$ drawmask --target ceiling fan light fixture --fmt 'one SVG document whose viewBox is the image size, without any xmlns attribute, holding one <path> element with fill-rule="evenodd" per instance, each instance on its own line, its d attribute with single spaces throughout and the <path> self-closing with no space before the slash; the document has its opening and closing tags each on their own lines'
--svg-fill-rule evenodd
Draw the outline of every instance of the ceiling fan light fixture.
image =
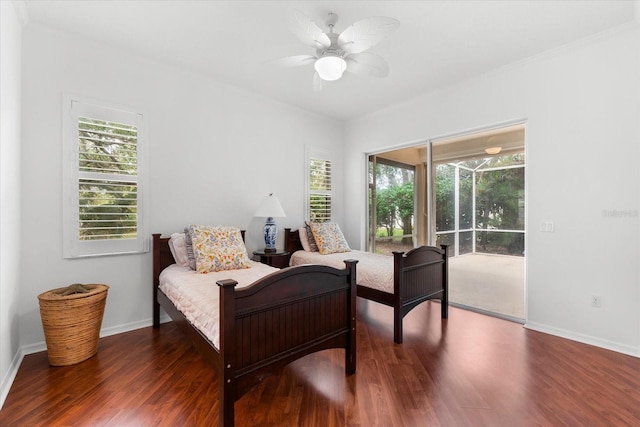
<svg viewBox="0 0 640 427">
<path fill-rule="evenodd" d="M 315 60 L 314 67 L 321 79 L 327 81 L 334 81 L 340 79 L 347 67 L 346 61 L 341 57 L 333 55 L 327 55 Z"/>
</svg>

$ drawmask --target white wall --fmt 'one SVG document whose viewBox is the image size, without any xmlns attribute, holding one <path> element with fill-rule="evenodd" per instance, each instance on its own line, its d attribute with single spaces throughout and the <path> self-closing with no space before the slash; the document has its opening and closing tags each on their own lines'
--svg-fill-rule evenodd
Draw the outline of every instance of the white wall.
<svg viewBox="0 0 640 427">
<path fill-rule="evenodd" d="M 249 251 L 264 247 L 262 235 L 263 218 L 254 218 L 253 214 L 264 195 L 274 191 L 288 216 L 277 220 L 280 227 L 301 225 L 303 220 L 304 144 L 335 151 L 341 150 L 343 124 L 221 84 L 209 78 L 153 63 L 137 56 L 30 24 L 24 31 L 23 87 L 24 91 L 22 226 L 23 256 L 19 318 L 21 347 L 44 341 L 38 310 L 37 295 L 49 289 L 75 283 L 105 283 L 110 286 L 102 332 L 112 333 L 150 324 L 152 312 L 151 254 L 68 260 L 62 259 L 61 176 L 62 133 L 61 104 L 63 91 L 141 109 L 148 114 L 150 177 L 148 190 L 151 232 L 169 233 L 182 230 L 189 223 L 237 225 L 248 230 L 247 243 Z M 282 233 L 277 246 L 283 246 Z"/>
<path fill-rule="evenodd" d="M 22 35 L 21 20 L 13 3 L 2 1 L 0 5 L 0 180 L 0 361 L 0 408 L 3 403 L 11 383 L 17 371 L 19 360 L 19 346 L 18 301 L 20 257 L 20 197 L 21 193 L 20 174 L 21 77 L 21 47 Z"/>
<path fill-rule="evenodd" d="M 615 31 L 476 78 L 472 80 L 350 122 L 345 128 L 345 162 L 351 166 L 345 171 L 345 228 L 349 242 L 365 244 L 365 153 L 513 120 L 526 119 L 527 195 L 526 253 L 527 267 L 528 327 L 640 356 L 639 211 L 640 186 L 640 30 L 635 26 Z M 555 233 L 540 233 L 537 226 L 544 221 L 554 221 Z M 602 295 L 602 308 L 591 308 L 590 294 Z M 624 217 L 604 217 L 603 211 L 628 211 Z"/>
</svg>

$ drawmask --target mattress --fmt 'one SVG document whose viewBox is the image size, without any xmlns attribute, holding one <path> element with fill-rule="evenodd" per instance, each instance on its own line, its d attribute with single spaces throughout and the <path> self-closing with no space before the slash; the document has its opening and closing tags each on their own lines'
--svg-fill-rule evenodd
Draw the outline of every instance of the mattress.
<svg viewBox="0 0 640 427">
<path fill-rule="evenodd" d="M 351 259 L 358 260 L 356 277 L 358 285 L 379 290 L 385 292 L 393 294 L 394 290 L 394 260 L 392 256 L 354 250 L 348 252 L 323 255 L 318 252 L 311 252 L 300 250 L 293 253 L 290 262 L 290 266 L 306 264 L 319 264 L 341 269 L 345 268 L 344 260 Z"/>
<path fill-rule="evenodd" d="M 238 282 L 236 289 L 247 287 L 262 277 L 280 270 L 251 260 L 251 268 L 235 270 L 229 270 L 202 274 L 188 268 L 174 264 L 164 269 L 159 276 L 159 288 L 185 317 L 194 326 L 199 330 L 219 349 L 219 288 L 215 281 L 226 279 L 232 279 Z"/>
</svg>

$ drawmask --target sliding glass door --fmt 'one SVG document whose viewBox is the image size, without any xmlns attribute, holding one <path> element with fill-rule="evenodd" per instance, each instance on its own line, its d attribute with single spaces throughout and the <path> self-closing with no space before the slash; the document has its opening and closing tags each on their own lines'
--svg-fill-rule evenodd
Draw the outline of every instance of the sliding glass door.
<svg viewBox="0 0 640 427">
<path fill-rule="evenodd" d="M 414 247 L 415 219 L 415 166 L 377 156 L 369 156 L 369 228 L 368 251 L 389 254 L 396 250 L 407 251 Z"/>
<path fill-rule="evenodd" d="M 445 138 L 368 156 L 368 251 L 390 254 L 393 250 L 407 251 L 418 245 L 448 245 L 449 261 L 449 301 L 454 305 L 478 310 L 514 320 L 525 319 L 524 269 L 525 221 L 525 175 L 524 124 L 517 123 L 500 128 Z"/>
</svg>

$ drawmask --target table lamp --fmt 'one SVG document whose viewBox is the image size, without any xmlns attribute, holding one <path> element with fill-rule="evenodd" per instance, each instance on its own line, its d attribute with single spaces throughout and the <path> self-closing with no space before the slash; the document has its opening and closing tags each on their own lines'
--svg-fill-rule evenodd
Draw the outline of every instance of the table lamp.
<svg viewBox="0 0 640 427">
<path fill-rule="evenodd" d="M 272 193 L 264 197 L 259 207 L 253 216 L 260 217 L 266 217 L 267 219 L 264 227 L 265 253 L 276 253 L 276 242 L 278 231 L 277 225 L 274 220 L 275 217 L 287 217 L 277 197 Z"/>
</svg>

